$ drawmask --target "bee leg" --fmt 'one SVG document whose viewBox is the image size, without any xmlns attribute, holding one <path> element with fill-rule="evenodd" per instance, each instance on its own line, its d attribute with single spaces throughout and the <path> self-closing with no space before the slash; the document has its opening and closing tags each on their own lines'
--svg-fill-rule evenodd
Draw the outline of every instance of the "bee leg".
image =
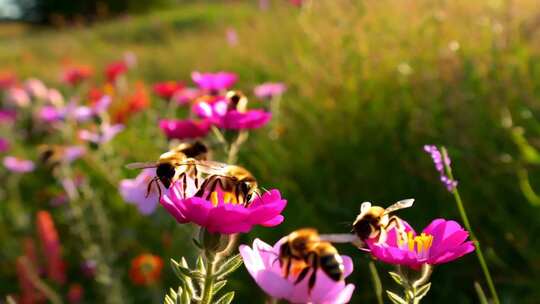
<svg viewBox="0 0 540 304">
<path fill-rule="evenodd" d="M 198 172 L 197 165 L 194 165 L 193 171 L 194 177 L 194 179 L 195 187 L 198 188 Z"/>
<path fill-rule="evenodd" d="M 184 199 L 186 196 L 187 180 L 187 175 L 185 172 L 183 173 L 179 176 L 179 180 L 181 177 L 182 181 L 182 185 L 183 197 Z"/>
<path fill-rule="evenodd" d="M 319 267 L 319 263 L 317 258 L 315 255 L 311 255 L 312 259 L 312 265 L 313 271 L 309 279 L 308 284 L 308 293 L 310 294 L 316 282 L 316 279 L 317 271 Z"/>
<path fill-rule="evenodd" d="M 210 183 L 211 178 L 207 178 L 207 180 L 206 178 L 200 187 L 199 187 L 197 192 L 196 192 L 195 196 L 200 197 L 204 194 L 206 188 L 207 188 L 209 181 Z"/>
<path fill-rule="evenodd" d="M 147 190 L 145 196 L 145 198 L 149 198 L 148 197 L 151 191 L 152 185 L 157 181 L 157 177 L 155 177 L 151 179 L 147 186 Z M 159 184 L 158 187 L 159 189 Z"/>
<path fill-rule="evenodd" d="M 291 261 L 293 260 L 290 258 L 288 258 L 285 263 L 284 268 L 283 266 L 284 277 L 287 278 L 289 277 L 290 272 L 292 265 Z"/>
<path fill-rule="evenodd" d="M 306 266 L 306 267 L 302 269 L 294 283 L 295 285 L 301 282 L 306 276 L 311 268 L 308 266 Z"/>
</svg>

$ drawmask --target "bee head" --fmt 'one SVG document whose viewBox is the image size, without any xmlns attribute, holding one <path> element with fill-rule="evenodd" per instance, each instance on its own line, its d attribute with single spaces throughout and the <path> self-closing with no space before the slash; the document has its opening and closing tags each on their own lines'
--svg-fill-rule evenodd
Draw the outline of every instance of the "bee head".
<svg viewBox="0 0 540 304">
<path fill-rule="evenodd" d="M 164 187 L 168 189 L 171 185 L 176 172 L 175 167 L 169 163 L 162 163 L 157 166 L 156 170 L 156 174 L 159 179 L 162 183 Z"/>
<path fill-rule="evenodd" d="M 247 111 L 247 104 L 248 100 L 247 99 L 243 93 L 239 91 L 231 91 L 227 92 L 226 97 L 229 103 L 229 109 L 234 109 L 240 112 L 244 112 Z"/>
</svg>

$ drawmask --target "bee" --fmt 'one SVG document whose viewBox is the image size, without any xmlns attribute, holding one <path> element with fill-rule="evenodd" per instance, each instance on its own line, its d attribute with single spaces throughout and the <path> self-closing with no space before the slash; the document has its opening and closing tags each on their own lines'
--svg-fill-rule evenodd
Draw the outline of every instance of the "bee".
<svg viewBox="0 0 540 304">
<path fill-rule="evenodd" d="M 300 271 L 294 283 L 298 284 L 307 276 L 310 270 L 312 271 L 308 281 L 308 289 L 311 293 L 316 281 L 317 270 L 320 269 L 331 279 L 335 281 L 343 280 L 344 276 L 344 265 L 343 260 L 333 245 L 329 242 L 321 240 L 316 229 L 309 228 L 305 228 L 293 232 L 287 236 L 286 241 L 280 246 L 278 258 L 285 278 L 289 276 L 292 268 L 301 270 Z"/>
<path fill-rule="evenodd" d="M 225 96 L 228 102 L 228 110 L 237 110 L 238 112 L 242 112 L 242 113 L 247 111 L 248 100 L 246 96 L 240 91 L 228 91 Z"/>
<path fill-rule="evenodd" d="M 85 153 L 84 147 L 78 146 L 47 145 L 45 144 L 39 146 L 37 150 L 38 150 L 40 162 L 44 165 L 49 167 L 54 168 L 64 162 L 70 162 Z"/>
<path fill-rule="evenodd" d="M 402 209 L 411 207 L 414 203 L 414 199 L 406 199 L 397 202 L 385 209 L 385 208 L 378 206 L 374 206 L 369 202 L 362 203 L 360 213 L 353 223 L 351 232 L 357 235 L 360 240 L 364 241 L 368 239 L 373 239 L 377 238 L 377 243 L 383 243 L 387 237 L 387 232 L 393 228 L 396 228 L 401 237 L 406 238 L 405 228 L 401 219 L 393 214 L 391 217 L 390 213 Z"/>
<path fill-rule="evenodd" d="M 202 168 L 202 172 L 209 174 L 206 178 L 197 192 L 195 196 L 203 197 L 209 193 L 214 193 L 218 188 L 225 192 L 230 194 L 229 198 L 232 199 L 232 203 L 240 204 L 245 206 L 249 204 L 254 194 L 259 195 L 258 183 L 254 176 L 246 169 L 240 166 L 230 165 L 223 163 L 213 162 Z"/>
<path fill-rule="evenodd" d="M 149 182 L 147 190 L 147 195 L 149 195 L 152 185 L 159 181 L 168 190 L 174 182 L 181 180 L 184 186 L 183 188 L 185 192 L 187 177 L 192 177 L 195 182 L 195 186 L 198 187 L 198 178 L 199 174 L 198 169 L 199 166 L 209 161 L 206 160 L 208 149 L 203 143 L 196 141 L 194 142 L 182 143 L 167 152 L 163 153 L 156 162 L 138 163 L 133 163 L 126 165 L 128 169 L 156 168 L 156 176 Z M 158 184 L 157 186 L 161 197 L 161 190 Z"/>
</svg>

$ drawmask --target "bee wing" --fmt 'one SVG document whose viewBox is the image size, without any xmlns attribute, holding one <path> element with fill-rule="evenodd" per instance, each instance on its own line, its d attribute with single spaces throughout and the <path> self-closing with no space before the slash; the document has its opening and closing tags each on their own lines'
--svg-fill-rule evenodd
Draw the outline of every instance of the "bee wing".
<svg viewBox="0 0 540 304">
<path fill-rule="evenodd" d="M 385 210 L 384 214 L 388 214 L 395 211 L 402 209 L 411 207 L 413 205 L 414 201 L 414 199 L 405 199 L 399 201 L 385 209 Z"/>
<path fill-rule="evenodd" d="M 225 170 L 228 165 L 228 164 L 220 162 L 215 161 L 203 160 L 198 160 L 194 162 L 197 166 L 197 169 L 203 173 L 205 174 L 216 175 L 224 174 Z"/>
<path fill-rule="evenodd" d="M 157 167 L 157 166 L 156 162 L 133 162 L 135 163 L 130 163 L 124 166 L 127 168 L 130 169 L 138 169 L 153 168 Z"/>
<path fill-rule="evenodd" d="M 358 236 L 357 236 L 353 234 L 322 234 L 319 236 L 321 240 L 326 241 L 333 243 L 353 243 L 358 241 L 359 240 Z"/>
<path fill-rule="evenodd" d="M 371 208 L 372 204 L 369 202 L 364 202 L 361 204 L 360 211 L 362 213 L 366 211 L 370 208 Z"/>
</svg>

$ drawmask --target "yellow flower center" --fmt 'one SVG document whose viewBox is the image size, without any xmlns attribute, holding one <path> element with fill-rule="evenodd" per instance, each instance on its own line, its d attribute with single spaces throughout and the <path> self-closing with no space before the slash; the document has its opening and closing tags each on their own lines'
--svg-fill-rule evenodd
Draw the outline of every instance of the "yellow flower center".
<svg viewBox="0 0 540 304">
<path fill-rule="evenodd" d="M 222 192 L 223 200 L 224 203 L 237 204 L 238 204 L 238 200 L 236 195 L 234 193 L 230 192 Z M 210 195 L 210 201 L 212 202 L 213 206 L 217 206 L 219 202 L 219 195 L 217 191 L 213 191 Z"/>
<path fill-rule="evenodd" d="M 433 236 L 428 234 L 422 233 L 420 235 L 414 236 L 412 231 L 409 231 L 405 240 L 398 238 L 398 243 L 400 247 L 406 246 L 409 251 L 417 253 L 420 256 L 427 256 L 428 252 L 432 245 L 433 241 Z"/>
</svg>

